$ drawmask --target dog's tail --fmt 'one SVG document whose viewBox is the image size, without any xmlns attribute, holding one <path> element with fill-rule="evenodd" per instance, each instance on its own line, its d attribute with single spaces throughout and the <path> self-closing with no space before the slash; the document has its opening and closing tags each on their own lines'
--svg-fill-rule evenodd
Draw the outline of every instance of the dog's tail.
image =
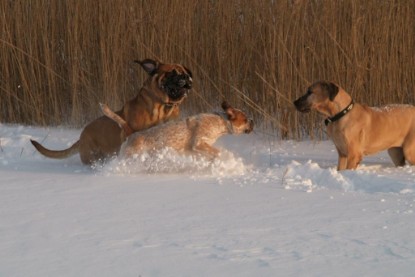
<svg viewBox="0 0 415 277">
<path fill-rule="evenodd" d="M 131 128 L 126 121 L 117 114 L 110 109 L 106 104 L 100 103 L 99 102 L 101 110 L 103 113 L 103 114 L 117 123 L 123 131 L 124 132 L 124 136 L 125 138 L 132 134 L 134 132 Z"/>
<path fill-rule="evenodd" d="M 50 158 L 57 159 L 63 159 L 79 153 L 79 140 L 76 142 L 70 147 L 66 149 L 62 150 L 52 150 L 48 149 L 43 146 L 38 142 L 34 140 L 30 140 L 34 147 L 43 155 Z"/>
</svg>

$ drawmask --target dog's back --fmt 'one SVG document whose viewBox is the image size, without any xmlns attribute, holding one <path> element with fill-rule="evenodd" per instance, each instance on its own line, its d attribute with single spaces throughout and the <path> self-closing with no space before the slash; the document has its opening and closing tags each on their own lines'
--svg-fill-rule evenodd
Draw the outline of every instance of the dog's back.
<svg viewBox="0 0 415 277">
<path fill-rule="evenodd" d="M 168 147 L 180 152 L 193 152 L 200 153 L 213 158 L 217 156 L 220 151 L 211 146 L 219 137 L 225 134 L 233 134 L 250 133 L 253 129 L 253 121 L 247 117 L 245 113 L 237 109 L 232 108 L 225 100 L 222 104 L 224 112 L 220 113 L 204 113 L 192 116 L 179 121 L 173 121 L 162 124 L 143 131 L 134 133 L 130 135 L 122 146 L 119 154 L 124 157 L 130 157 L 139 152 L 156 150 Z M 101 104 L 101 108 L 104 114 L 116 122 L 123 128 L 127 135 L 129 131 L 128 125 L 124 119 L 117 115 L 105 105 Z"/>
<path fill-rule="evenodd" d="M 171 148 L 179 152 L 184 152 L 191 151 L 195 141 L 202 139 L 208 144 L 213 144 L 219 136 L 225 133 L 226 129 L 223 123 L 224 119 L 220 116 L 216 114 L 211 114 L 205 113 L 192 116 L 182 120 L 165 123 L 143 131 L 134 133 L 128 137 L 121 150 L 120 155 L 126 157 L 130 157 L 138 152 L 155 150 L 164 148 L 166 147 Z"/>
</svg>

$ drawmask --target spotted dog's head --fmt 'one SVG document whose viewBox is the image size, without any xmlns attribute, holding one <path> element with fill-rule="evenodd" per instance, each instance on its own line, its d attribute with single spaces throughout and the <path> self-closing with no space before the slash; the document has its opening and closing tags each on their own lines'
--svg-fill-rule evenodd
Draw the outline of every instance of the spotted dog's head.
<svg viewBox="0 0 415 277">
<path fill-rule="evenodd" d="M 339 87 L 335 84 L 330 82 L 323 81 L 319 81 L 309 86 L 305 94 L 293 102 L 297 110 L 304 113 L 310 112 L 312 110 L 316 110 L 321 112 L 327 108 L 329 102 L 333 101 L 337 95 L 339 91 Z"/>
<path fill-rule="evenodd" d="M 151 59 L 146 59 L 142 61 L 134 61 L 142 66 L 142 67 L 150 76 L 146 84 L 150 86 L 152 91 L 158 93 L 165 103 L 170 103 L 172 104 L 179 103 L 186 97 L 188 92 L 192 87 L 192 73 L 188 68 L 180 64 L 166 64 L 160 63 Z"/>
<path fill-rule="evenodd" d="M 253 131 L 253 126 L 254 124 L 252 119 L 248 118 L 248 117 L 245 113 L 238 109 L 231 107 L 225 100 L 222 104 L 222 108 L 226 114 L 229 122 L 232 128 L 231 132 L 234 134 L 249 133 Z"/>
</svg>

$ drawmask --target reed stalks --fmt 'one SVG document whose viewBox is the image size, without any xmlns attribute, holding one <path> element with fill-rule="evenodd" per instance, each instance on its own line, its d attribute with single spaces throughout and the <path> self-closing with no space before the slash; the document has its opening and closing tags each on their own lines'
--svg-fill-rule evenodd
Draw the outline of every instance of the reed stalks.
<svg viewBox="0 0 415 277">
<path fill-rule="evenodd" d="M 216 110 L 222 100 L 226 99 L 235 106 L 248 111 L 254 118 L 259 132 L 270 133 L 279 138 L 296 139 L 320 139 L 326 137 L 321 117 L 314 113 L 308 115 L 298 114 L 291 103 L 305 92 L 306 87 L 315 81 L 324 79 L 336 82 L 350 93 L 356 101 L 374 105 L 393 103 L 415 104 L 415 2 L 402 0 L 379 1 L 375 0 L 355 1 L 307 0 L 231 0 L 225 1 L 145 0 L 105 1 L 14 0 L 0 2 L 0 122 L 36 125 L 63 125 L 81 127 L 101 114 L 97 103 L 102 102 L 117 110 L 137 93 L 146 77 L 145 73 L 132 60 L 150 58 L 168 62 L 183 63 L 194 72 L 194 88 L 183 105 L 183 115 Z"/>
</svg>

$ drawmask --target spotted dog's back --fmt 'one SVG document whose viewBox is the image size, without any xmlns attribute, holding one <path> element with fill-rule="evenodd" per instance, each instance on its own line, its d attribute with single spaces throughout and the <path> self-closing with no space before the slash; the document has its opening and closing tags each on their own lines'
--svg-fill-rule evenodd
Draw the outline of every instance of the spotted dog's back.
<svg viewBox="0 0 415 277">
<path fill-rule="evenodd" d="M 168 147 L 180 152 L 191 152 L 200 153 L 212 158 L 216 157 L 219 151 L 211 145 L 221 136 L 225 134 L 233 134 L 250 133 L 253 128 L 253 123 L 242 111 L 233 108 L 225 102 L 222 105 L 224 113 L 204 113 L 192 116 L 182 120 L 165 123 L 143 131 L 134 133 L 129 136 L 121 148 L 120 155 L 124 157 L 130 157 L 136 154 L 146 151 L 152 151 Z M 118 117 L 105 105 L 100 105 L 104 114 L 118 123 L 124 130 L 127 135 L 129 131 L 128 126 L 122 118 Z"/>
</svg>

